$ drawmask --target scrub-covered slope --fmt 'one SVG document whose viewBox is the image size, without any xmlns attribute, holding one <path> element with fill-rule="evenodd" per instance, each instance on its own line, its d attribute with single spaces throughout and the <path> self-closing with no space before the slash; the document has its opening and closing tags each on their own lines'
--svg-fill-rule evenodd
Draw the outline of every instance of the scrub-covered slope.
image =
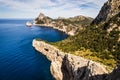
<svg viewBox="0 0 120 80">
<path fill-rule="evenodd" d="M 105 3 L 100 12 L 96 18 L 91 25 L 87 27 L 83 30 L 79 31 L 80 32 L 76 35 L 68 38 L 68 39 L 55 43 L 53 44 L 56 46 L 60 49 L 65 52 L 67 52 L 84 57 L 90 59 L 94 60 L 95 61 L 101 62 L 106 65 L 112 67 L 116 66 L 116 64 L 120 62 L 120 11 L 118 10 L 120 5 L 120 4 L 117 3 L 120 2 L 120 0 L 110 0 L 106 3 Z M 108 5 L 108 3 L 111 8 L 108 7 L 105 7 Z M 108 10 L 108 8 L 109 8 L 109 12 L 107 11 L 105 11 L 105 9 Z M 115 9 L 112 8 L 116 8 L 117 8 L 117 12 L 116 9 Z M 112 15 L 110 14 L 114 13 L 114 15 Z M 104 18 L 106 19 L 102 19 L 102 17 Z M 107 14 L 108 14 L 110 15 L 106 15 Z M 105 12 L 102 12 L 103 11 Z M 106 12 L 108 13 L 105 13 Z M 102 16 L 99 16 L 100 15 Z"/>
<path fill-rule="evenodd" d="M 47 16 L 46 17 L 43 13 L 39 13 L 41 14 L 34 20 L 34 25 L 38 25 L 51 27 L 57 29 L 66 33 L 73 36 L 74 35 L 78 33 L 79 31 L 80 30 L 81 30 L 91 23 L 93 19 L 89 17 L 81 16 L 82 15 L 78 16 L 77 16 L 69 18 L 63 18 L 59 17 L 58 19 L 53 19 Z"/>
</svg>

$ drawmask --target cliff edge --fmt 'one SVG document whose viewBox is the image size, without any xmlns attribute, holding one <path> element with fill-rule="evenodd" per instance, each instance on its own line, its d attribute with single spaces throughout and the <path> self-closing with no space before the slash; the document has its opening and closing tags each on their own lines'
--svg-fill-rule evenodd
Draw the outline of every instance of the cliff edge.
<svg viewBox="0 0 120 80">
<path fill-rule="evenodd" d="M 62 52 L 55 47 L 49 44 L 42 41 L 39 41 L 34 39 L 33 42 L 33 44 L 32 44 L 35 49 L 39 52 L 40 52 L 48 58 L 51 62 L 50 70 L 52 74 L 56 80 L 102 80 L 106 78 L 107 77 L 106 75 L 108 72 L 105 67 L 105 66 L 99 63 L 97 63 L 93 61 L 85 59 L 81 57 L 66 53 Z"/>
</svg>

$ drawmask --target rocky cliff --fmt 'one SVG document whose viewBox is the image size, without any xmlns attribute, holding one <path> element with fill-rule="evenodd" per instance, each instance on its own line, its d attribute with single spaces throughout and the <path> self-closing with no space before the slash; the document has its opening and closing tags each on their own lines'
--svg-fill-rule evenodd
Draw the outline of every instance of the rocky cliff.
<svg viewBox="0 0 120 80">
<path fill-rule="evenodd" d="M 107 36 L 107 40 L 106 43 L 108 43 L 108 46 L 105 48 L 109 50 L 107 51 L 110 51 L 115 58 L 118 64 L 120 61 L 119 62 L 120 58 L 120 46 L 119 48 L 120 44 L 120 0 L 108 0 L 103 6 L 100 11 L 98 15 L 93 21 L 91 26 L 94 26 L 94 24 L 97 25 L 97 30 L 98 28 L 101 29 L 102 32 L 106 32 L 103 34 L 106 38 Z M 100 36 L 102 35 L 100 32 Z M 102 41 L 105 42 L 105 41 L 106 40 Z"/>
<path fill-rule="evenodd" d="M 105 31 L 107 32 L 103 35 L 106 36 L 107 36 L 108 40 L 107 38 L 107 42 L 109 42 L 108 47 L 109 51 L 113 54 L 118 61 L 119 63 L 120 58 L 120 54 L 119 56 L 120 50 L 120 46 L 119 48 L 120 42 L 120 0 L 108 0 L 104 5 L 101 10 L 100 12 L 96 18 L 96 19 L 92 22 L 96 24 L 99 23 L 98 25 L 100 29 L 101 28 L 104 32 Z"/>
<path fill-rule="evenodd" d="M 77 34 L 78 31 L 84 28 L 85 28 L 85 26 L 90 24 L 91 23 L 93 19 L 89 17 L 81 16 L 82 15 L 68 18 L 63 18 L 59 17 L 58 19 L 53 19 L 47 16 L 46 17 L 43 13 L 39 13 L 41 14 L 34 20 L 34 25 L 40 26 L 38 25 L 42 26 L 46 26 L 54 28 L 64 32 L 68 34 L 68 35 L 72 35 L 72 36 L 76 34 Z"/>
<path fill-rule="evenodd" d="M 85 59 L 81 57 L 70 54 L 64 53 L 59 50 L 53 46 L 42 41 L 34 40 L 33 39 L 33 44 L 32 44 L 35 49 L 40 52 L 48 58 L 51 62 L 50 70 L 52 74 L 56 80 L 104 80 L 106 77 L 107 79 L 106 75 L 108 72 L 105 67 L 104 65 L 100 64 L 90 60 Z"/>
<path fill-rule="evenodd" d="M 42 13 L 39 14 L 39 15 L 34 21 L 35 24 L 50 24 L 52 20 L 50 17 L 46 16 Z"/>
<path fill-rule="evenodd" d="M 95 24 L 101 23 L 102 22 L 107 21 L 114 16 L 120 12 L 120 0 L 108 0 L 101 9 L 98 15 L 94 20 L 92 23 Z"/>
</svg>

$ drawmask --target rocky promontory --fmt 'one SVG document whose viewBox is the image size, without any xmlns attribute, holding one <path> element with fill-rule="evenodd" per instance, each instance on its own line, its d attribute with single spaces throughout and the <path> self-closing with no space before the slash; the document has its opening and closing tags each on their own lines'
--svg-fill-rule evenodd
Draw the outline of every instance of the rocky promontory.
<svg viewBox="0 0 120 80">
<path fill-rule="evenodd" d="M 50 70 L 52 74 L 56 80 L 104 80 L 107 76 L 105 75 L 109 72 L 107 71 L 105 66 L 99 63 L 89 60 L 85 59 L 81 57 L 66 53 L 65 53 L 61 51 L 55 47 L 49 44 L 42 41 L 36 40 L 34 38 L 33 43 L 34 44 L 32 44 L 35 49 L 39 52 L 40 52 L 48 58 L 51 62 Z"/>
<path fill-rule="evenodd" d="M 76 34 L 77 34 L 78 31 L 84 29 L 86 25 L 89 25 L 92 21 L 93 19 L 89 17 L 81 16 L 82 15 L 68 18 L 63 18 L 59 17 L 58 19 L 53 19 L 47 16 L 46 17 L 43 13 L 39 13 L 41 14 L 35 19 L 33 24 L 36 26 L 42 26 L 51 27 L 55 29 L 59 30 L 66 33 L 67 34 L 73 36 Z"/>
</svg>

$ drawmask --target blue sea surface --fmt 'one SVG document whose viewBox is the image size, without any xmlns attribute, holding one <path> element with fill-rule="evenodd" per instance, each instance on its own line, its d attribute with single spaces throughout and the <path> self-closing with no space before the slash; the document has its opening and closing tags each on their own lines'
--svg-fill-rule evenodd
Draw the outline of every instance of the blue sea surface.
<svg viewBox="0 0 120 80">
<path fill-rule="evenodd" d="M 32 46 L 32 40 L 35 38 L 39 38 L 43 40 L 48 40 L 46 41 L 54 42 L 62 40 L 68 37 L 67 36 L 65 33 L 64 33 L 57 30 L 52 29 L 52 28 L 32 26 L 33 27 L 27 27 L 25 24 L 27 20 L 9 19 L 0 19 L 0 80 L 54 80 L 50 72 L 50 63 L 45 56 L 36 51 L 35 50 Z"/>
</svg>

